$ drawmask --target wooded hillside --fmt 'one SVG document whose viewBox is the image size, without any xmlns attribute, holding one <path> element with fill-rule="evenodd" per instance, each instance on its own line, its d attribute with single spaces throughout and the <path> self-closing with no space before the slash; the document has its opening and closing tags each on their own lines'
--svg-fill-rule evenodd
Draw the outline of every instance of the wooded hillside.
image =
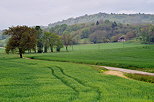
<svg viewBox="0 0 154 102">
<path fill-rule="evenodd" d="M 70 18 L 66 20 L 61 21 L 51 24 L 47 25 L 50 27 L 53 27 L 57 25 L 67 24 L 68 25 L 78 24 L 80 23 L 95 22 L 101 20 L 107 20 L 114 21 L 119 23 L 128 24 L 154 24 L 154 15 L 150 14 L 140 14 L 142 13 L 136 14 L 120 14 L 110 13 L 112 14 L 103 13 L 99 12 L 101 13 L 91 15 L 87 15 L 86 13 L 86 15 L 74 18 Z"/>
</svg>

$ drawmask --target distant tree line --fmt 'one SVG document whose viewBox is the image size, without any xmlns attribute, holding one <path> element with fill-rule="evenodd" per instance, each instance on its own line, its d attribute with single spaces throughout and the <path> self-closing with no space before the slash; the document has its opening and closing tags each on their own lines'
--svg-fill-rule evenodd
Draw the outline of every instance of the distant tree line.
<svg viewBox="0 0 154 102">
<path fill-rule="evenodd" d="M 148 24 L 123 24 L 115 22 L 112 22 L 108 20 L 102 21 L 104 20 L 100 20 L 95 23 L 86 23 L 71 25 L 61 24 L 63 25 L 58 25 L 54 27 L 49 27 L 45 29 L 49 31 L 50 32 L 54 32 L 58 34 L 58 35 L 69 34 L 72 36 L 72 44 L 87 43 L 101 43 L 114 42 L 118 42 L 119 38 L 122 36 L 126 39 L 124 40 L 129 40 L 138 38 L 139 39 L 146 44 L 147 40 L 146 41 L 144 40 L 149 38 L 145 38 L 145 34 L 147 37 L 150 32 L 149 28 L 150 29 L 152 29 L 153 25 L 152 24 L 146 25 Z M 153 42 L 153 35 L 151 34 L 149 35 L 151 40 L 148 41 Z M 84 40 L 89 42 L 83 42 Z M 148 28 L 148 31 L 144 31 L 147 30 Z M 148 33 L 145 33 L 146 32 Z"/>
<path fill-rule="evenodd" d="M 86 15 L 88 14 L 74 18 L 70 18 L 66 20 L 61 21 L 51 24 L 47 25 L 50 27 L 55 27 L 55 26 L 64 24 L 71 25 L 85 23 L 91 23 L 96 22 L 102 20 L 109 20 L 114 22 L 114 21 L 124 24 L 154 24 L 154 15 L 152 14 L 136 13 L 138 14 L 119 14 L 113 13 L 109 14 L 100 12 L 100 13 L 95 14 L 91 15 Z"/>
<path fill-rule="evenodd" d="M 119 36 L 125 35 L 128 40 L 132 38 L 136 37 L 136 28 L 132 25 L 125 25 L 120 23 L 112 22 L 108 20 L 104 20 L 106 21 L 98 21 L 95 23 L 87 23 L 71 25 L 71 26 L 65 24 L 54 26 L 56 27 L 47 28 L 50 32 L 54 32 L 58 34 L 58 35 L 69 34 L 73 36 L 73 44 L 77 44 L 81 41 L 85 39 L 87 40 L 88 39 L 90 44 L 90 42 L 95 43 L 100 43 L 113 42 L 117 42 Z"/>
</svg>

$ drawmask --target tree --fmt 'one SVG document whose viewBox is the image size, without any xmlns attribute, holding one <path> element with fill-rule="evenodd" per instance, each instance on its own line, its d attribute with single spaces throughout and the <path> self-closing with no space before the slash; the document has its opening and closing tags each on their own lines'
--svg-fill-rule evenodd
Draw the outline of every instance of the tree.
<svg viewBox="0 0 154 102">
<path fill-rule="evenodd" d="M 94 43 L 94 44 L 99 43 L 110 42 L 108 40 L 110 39 L 107 39 L 107 32 L 105 31 L 98 30 L 96 31 L 92 34 L 90 36 L 90 41 Z"/>
<path fill-rule="evenodd" d="M 72 39 L 73 41 L 72 37 L 73 38 L 70 34 L 63 34 L 62 38 L 63 42 L 64 46 L 65 44 L 66 50 L 67 52 L 68 50 L 68 46 L 70 45 L 71 47 L 72 43 Z"/>
<path fill-rule="evenodd" d="M 129 40 L 136 37 L 136 36 L 135 32 L 130 31 L 126 33 L 126 40 Z"/>
<path fill-rule="evenodd" d="M 35 29 L 33 28 L 32 28 L 25 26 L 18 26 L 14 27 L 11 27 L 7 30 L 4 31 L 4 34 L 9 35 L 11 36 L 6 46 L 6 53 L 10 53 L 8 52 L 13 51 L 17 49 L 18 49 L 20 56 L 21 59 L 22 57 L 22 55 L 26 50 L 35 49 L 36 44 L 37 40 L 36 42 L 37 33 Z"/>
<path fill-rule="evenodd" d="M 112 23 L 112 28 L 115 28 L 117 25 L 117 23 L 115 22 Z"/>
<path fill-rule="evenodd" d="M 82 28 L 82 33 L 80 37 L 82 38 L 80 39 L 88 38 L 90 33 L 90 29 L 88 28 L 84 28 L 83 30 Z"/>
<path fill-rule="evenodd" d="M 99 22 L 97 20 L 96 25 L 99 25 Z"/>
<path fill-rule="evenodd" d="M 56 51 L 59 52 L 60 52 L 60 50 L 63 46 L 62 40 L 61 36 L 57 36 L 56 43 L 55 41 L 56 47 Z"/>
<path fill-rule="evenodd" d="M 53 52 L 54 46 L 56 46 L 56 43 L 58 39 L 59 35 L 58 35 L 54 33 L 50 33 L 49 38 L 49 44 L 51 52 Z"/>
<path fill-rule="evenodd" d="M 50 39 L 49 41 L 51 33 L 49 32 L 44 32 L 43 39 L 44 51 L 44 53 L 47 53 L 47 48 L 48 50 L 50 43 L 49 45 L 50 41 Z"/>
<path fill-rule="evenodd" d="M 154 42 L 154 26 L 150 25 L 145 25 L 147 26 L 141 27 L 139 32 L 140 36 L 138 37 L 142 38 L 139 40 L 142 40 L 143 43 L 148 43 L 149 44 Z"/>
<path fill-rule="evenodd" d="M 37 32 L 37 49 L 38 51 L 36 52 L 41 53 L 43 52 L 43 34 L 42 30 L 40 26 L 36 26 L 35 29 Z"/>
<path fill-rule="evenodd" d="M 60 36 L 54 33 L 46 32 L 44 32 L 43 43 L 44 41 L 44 52 L 47 52 L 47 48 L 48 50 L 49 46 L 52 53 L 55 46 L 56 47 L 56 51 L 58 51 L 58 53 L 63 46 L 62 41 Z"/>
</svg>

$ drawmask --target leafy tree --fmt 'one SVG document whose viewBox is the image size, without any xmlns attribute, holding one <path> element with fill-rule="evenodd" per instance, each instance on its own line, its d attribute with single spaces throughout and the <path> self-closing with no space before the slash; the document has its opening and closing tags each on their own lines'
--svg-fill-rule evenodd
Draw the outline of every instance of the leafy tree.
<svg viewBox="0 0 154 102">
<path fill-rule="evenodd" d="M 106 31 L 102 31 L 98 30 L 99 31 L 96 31 L 92 34 L 90 36 L 90 41 L 94 43 L 95 45 L 97 43 L 108 42 L 107 36 L 107 32 Z"/>
<path fill-rule="evenodd" d="M 146 26 L 140 28 L 140 32 L 138 33 L 140 33 L 140 37 L 143 43 L 150 43 L 154 42 L 154 26 L 150 25 L 146 25 Z"/>
<path fill-rule="evenodd" d="M 25 26 L 17 26 L 15 27 L 11 27 L 3 32 L 5 33 L 3 34 L 9 35 L 11 36 L 6 46 L 6 53 L 10 53 L 8 52 L 13 51 L 17 49 L 18 49 L 20 56 L 20 58 L 24 57 L 22 55 L 26 50 L 35 49 L 36 44 L 37 40 L 36 42 L 37 33 L 35 29 L 33 28 L 32 28 Z"/>
<path fill-rule="evenodd" d="M 60 36 L 54 33 L 46 32 L 44 32 L 44 38 L 43 36 L 44 42 L 43 40 L 44 44 L 44 52 L 47 52 L 47 48 L 48 50 L 49 46 L 52 53 L 55 46 L 57 48 L 55 49 L 59 52 L 62 47 L 63 47 L 62 40 Z"/>
<path fill-rule="evenodd" d="M 49 32 L 44 32 L 43 39 L 44 51 L 44 53 L 46 53 L 48 48 L 49 48 L 50 44 L 50 39 L 51 33 Z"/>
<path fill-rule="evenodd" d="M 129 32 L 127 32 L 126 35 L 126 40 L 129 40 L 136 37 L 136 33 L 131 31 Z"/>
<path fill-rule="evenodd" d="M 69 34 L 63 34 L 62 38 L 63 42 L 64 46 L 65 44 L 66 50 L 67 52 L 68 50 L 68 46 L 70 45 L 71 46 L 72 45 L 73 37 Z"/>
<path fill-rule="evenodd" d="M 41 53 L 43 52 L 43 34 L 42 30 L 40 26 L 36 26 L 35 28 L 37 31 L 37 49 L 38 51 L 36 52 Z"/>
<path fill-rule="evenodd" d="M 82 29 L 81 39 L 86 38 L 88 38 L 90 33 L 90 29 L 89 28 L 86 28 Z"/>
<path fill-rule="evenodd" d="M 63 46 L 62 40 L 61 36 L 57 36 L 56 43 L 55 41 L 56 47 L 56 51 L 59 52 L 60 52 L 60 50 Z"/>
<path fill-rule="evenodd" d="M 117 25 L 117 23 L 115 22 L 112 23 L 112 28 L 115 28 Z"/>
<path fill-rule="evenodd" d="M 58 35 L 54 33 L 50 33 L 49 40 L 49 44 L 51 52 L 53 52 L 54 46 L 56 46 L 56 43 L 59 36 Z"/>
</svg>

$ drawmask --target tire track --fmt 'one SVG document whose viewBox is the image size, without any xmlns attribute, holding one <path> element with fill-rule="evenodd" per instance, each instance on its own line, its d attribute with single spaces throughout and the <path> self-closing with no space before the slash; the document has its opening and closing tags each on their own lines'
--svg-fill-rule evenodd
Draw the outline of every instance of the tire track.
<svg viewBox="0 0 154 102">
<path fill-rule="evenodd" d="M 85 87 L 86 88 L 91 89 L 89 90 L 85 90 L 88 91 L 95 91 L 97 94 L 97 96 L 94 102 L 99 102 L 99 101 L 101 97 L 101 90 L 100 92 L 99 88 L 88 85 L 85 84 L 80 80 L 71 76 L 66 74 L 62 68 L 58 66 L 54 66 L 57 68 L 58 68 L 63 75 L 66 76 L 71 79 L 75 81 L 80 84 L 80 85 Z M 79 90 L 78 92 L 80 92 Z M 77 91 L 77 90 L 76 89 L 76 91 Z"/>
<path fill-rule="evenodd" d="M 73 91 L 74 89 L 75 94 L 76 92 L 75 96 L 76 95 L 73 99 L 71 96 L 70 101 L 72 101 L 76 100 L 79 96 L 80 92 L 87 92 L 94 91 L 98 94 L 97 95 L 94 101 L 91 102 L 99 102 L 101 98 L 101 94 L 102 94 L 98 87 L 96 87 L 89 85 L 84 84 L 82 81 L 69 75 L 65 74 L 65 73 L 61 67 L 57 66 L 54 67 L 57 68 L 58 68 L 63 75 L 75 81 L 82 86 L 87 87 L 85 88 L 89 88 L 92 90 L 87 90 L 87 89 L 83 91 L 84 90 L 80 91 L 76 88 L 72 86 L 67 82 L 69 80 L 65 80 L 61 78 L 61 77 L 56 74 L 55 75 L 55 71 L 52 67 L 48 67 L 51 71 L 53 76 L 58 79 L 64 84 L 68 87 L 72 89 Z"/>
<path fill-rule="evenodd" d="M 64 80 L 57 75 L 55 73 L 54 69 L 50 67 L 48 67 L 51 71 L 53 76 L 58 79 L 64 84 L 68 87 L 72 89 L 74 92 L 75 90 L 75 94 L 76 93 L 74 98 L 70 98 L 70 101 L 72 101 L 78 98 L 79 94 L 79 91 L 75 89 L 75 88 L 70 85 Z"/>
</svg>

